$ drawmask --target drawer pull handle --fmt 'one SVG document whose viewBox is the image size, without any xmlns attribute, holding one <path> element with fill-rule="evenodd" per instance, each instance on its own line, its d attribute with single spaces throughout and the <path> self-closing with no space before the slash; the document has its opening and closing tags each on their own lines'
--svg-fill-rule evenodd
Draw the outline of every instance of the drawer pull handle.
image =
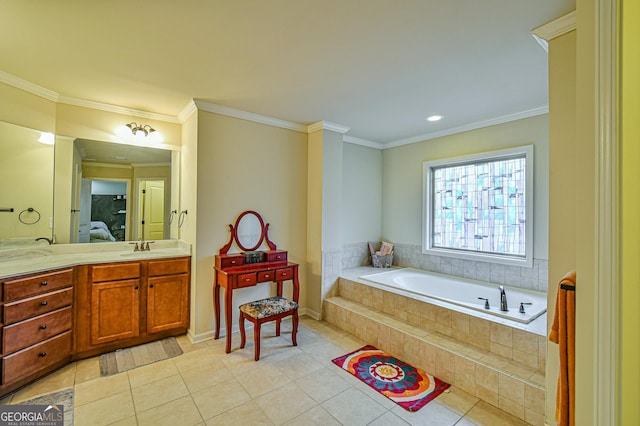
<svg viewBox="0 0 640 426">
<path fill-rule="evenodd" d="M 237 261 L 236 260 L 232 260 L 231 263 L 231 264 L 235 264 Z"/>
<path fill-rule="evenodd" d="M 151 283 L 150 288 L 153 288 L 155 286 L 152 284 Z"/>
<path fill-rule="evenodd" d="M 47 306 L 48 304 L 48 303 L 46 300 L 41 302 L 41 306 Z"/>
<path fill-rule="evenodd" d="M 135 286 L 134 289 L 137 290 L 139 289 L 139 286 Z"/>
<path fill-rule="evenodd" d="M 48 284 L 48 283 L 46 280 L 41 282 L 41 286 L 47 286 Z"/>
<path fill-rule="evenodd" d="M 252 280 L 249 278 L 245 278 L 245 282 L 248 282 Z"/>
<path fill-rule="evenodd" d="M 44 330 L 48 327 L 47 326 L 46 324 L 42 324 L 41 326 L 40 324 L 40 329 L 43 330 Z"/>
<path fill-rule="evenodd" d="M 46 352 L 42 352 L 38 355 L 43 358 L 46 357 L 47 353 Z"/>
</svg>

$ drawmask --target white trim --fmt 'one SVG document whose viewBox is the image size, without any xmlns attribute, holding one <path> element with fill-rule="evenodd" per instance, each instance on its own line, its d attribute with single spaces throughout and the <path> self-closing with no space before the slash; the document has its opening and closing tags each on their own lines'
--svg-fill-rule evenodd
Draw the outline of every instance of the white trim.
<svg viewBox="0 0 640 426">
<path fill-rule="evenodd" d="M 534 192 L 533 184 L 534 176 L 534 144 L 480 153 L 427 161 L 423 161 L 423 180 L 422 190 L 423 200 L 422 223 L 422 253 L 455 258 L 480 261 L 532 268 L 534 259 L 533 252 L 534 222 L 533 218 Z M 431 218 L 433 200 L 432 199 L 432 169 L 441 166 L 455 166 L 465 164 L 491 161 L 524 155 L 526 163 L 525 202 L 525 216 L 526 220 L 525 233 L 525 255 L 520 257 L 469 250 L 467 251 L 452 249 L 444 247 L 433 247 L 433 228 Z"/>
<path fill-rule="evenodd" d="M 132 165 L 122 164 L 114 164 L 108 163 L 94 162 L 90 160 L 83 160 L 84 166 L 91 167 L 113 168 L 124 169 L 132 169 Z M 108 178 L 103 178 L 105 179 L 100 178 L 96 180 L 108 180 Z"/>
<path fill-rule="evenodd" d="M 214 339 L 214 335 L 215 335 L 213 331 L 209 331 L 204 333 L 194 334 L 193 333 L 191 329 L 189 329 L 187 333 L 187 336 L 191 342 L 195 344 Z"/>
<path fill-rule="evenodd" d="M 307 126 L 307 133 L 310 133 L 321 130 L 327 130 L 343 134 L 347 133 L 350 129 L 350 127 L 345 126 L 338 124 L 326 121 L 318 121 Z"/>
<path fill-rule="evenodd" d="M 171 166 L 171 163 L 164 162 L 160 162 L 158 163 L 131 163 L 132 168 L 133 167 L 141 168 L 148 167 L 160 167 Z M 144 179 L 150 179 L 146 177 L 145 177 Z M 159 178 L 154 178 L 157 179 L 161 179 Z"/>
<path fill-rule="evenodd" d="M 38 96 L 54 102 L 58 102 L 59 94 L 56 92 L 10 74 L 0 70 L 0 82 Z"/>
<path fill-rule="evenodd" d="M 573 11 L 552 21 L 535 28 L 531 31 L 535 38 L 539 38 L 547 42 L 553 39 L 576 29 L 576 11 Z"/>
<path fill-rule="evenodd" d="M 502 116 L 453 128 L 443 130 L 438 132 L 428 133 L 392 142 L 384 145 L 384 149 L 391 148 L 442 137 L 464 132 L 518 120 L 545 114 L 549 113 L 549 106 L 545 105 L 528 110 Z"/>
<path fill-rule="evenodd" d="M 323 320 L 321 314 L 307 307 L 301 307 L 303 308 L 299 308 L 299 316 L 306 315 L 310 317 L 315 320 L 319 321 Z"/>
<path fill-rule="evenodd" d="M 125 107 L 98 102 L 64 96 L 59 96 L 58 103 L 82 107 L 109 112 L 160 121 L 172 123 L 179 123 L 176 117 L 168 115 L 149 112 Z"/>
<path fill-rule="evenodd" d="M 365 139 L 359 138 L 352 136 L 344 135 L 343 140 L 344 142 L 363 146 L 382 150 L 383 149 L 385 148 L 384 144 L 377 142 L 370 141 Z"/>
<path fill-rule="evenodd" d="M 307 126 L 292 122 L 278 119 L 237 109 L 200 100 L 194 100 L 194 102 L 199 110 L 200 110 L 255 122 L 304 133 L 307 133 Z"/>
<path fill-rule="evenodd" d="M 620 379 L 618 373 L 620 340 L 617 303 L 620 283 L 618 279 L 618 209 L 619 205 L 617 179 L 618 172 L 617 163 L 616 107 L 617 101 L 616 82 L 617 62 L 617 0 L 595 0 L 596 80 L 596 168 L 595 172 L 596 196 L 596 233 L 595 296 L 596 310 L 594 317 L 594 377 L 593 414 L 594 424 L 619 424 L 618 396 Z"/>
<path fill-rule="evenodd" d="M 537 35 L 532 33 L 532 35 L 534 38 L 547 53 L 548 51 L 548 41 L 542 38 Z"/>
<path fill-rule="evenodd" d="M 193 113 L 197 112 L 197 106 L 194 101 L 193 99 L 190 99 L 180 112 L 177 117 L 178 121 L 182 124 L 187 121 Z"/>
</svg>

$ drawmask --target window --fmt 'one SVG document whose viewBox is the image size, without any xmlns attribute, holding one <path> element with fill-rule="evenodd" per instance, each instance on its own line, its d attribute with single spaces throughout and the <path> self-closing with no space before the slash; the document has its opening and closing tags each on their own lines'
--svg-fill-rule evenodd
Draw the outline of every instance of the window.
<svg viewBox="0 0 640 426">
<path fill-rule="evenodd" d="M 473 155 L 423 162 L 424 193 L 423 236 L 423 253 L 440 255 L 531 267 L 533 262 L 533 145 Z"/>
</svg>

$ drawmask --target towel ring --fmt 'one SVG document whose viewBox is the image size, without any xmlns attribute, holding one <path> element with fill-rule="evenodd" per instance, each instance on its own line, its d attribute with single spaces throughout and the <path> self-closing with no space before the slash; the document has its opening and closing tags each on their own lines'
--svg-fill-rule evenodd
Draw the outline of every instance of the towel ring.
<svg viewBox="0 0 640 426">
<path fill-rule="evenodd" d="M 41 217 L 40 213 L 38 211 L 31 207 L 28 208 L 24 210 L 23 210 L 19 213 L 18 218 L 20 222 L 26 225 L 32 225 L 38 223 Z M 34 213 L 38 216 L 32 221 L 27 221 L 23 218 L 23 214 L 27 214 L 28 216 L 28 213 Z"/>
<path fill-rule="evenodd" d="M 177 213 L 177 210 L 173 210 L 170 212 L 169 221 L 169 225 L 171 225 Z"/>
<path fill-rule="evenodd" d="M 178 228 L 181 228 L 184 222 L 185 218 L 187 214 L 187 210 L 185 210 L 180 212 L 178 223 Z"/>
</svg>

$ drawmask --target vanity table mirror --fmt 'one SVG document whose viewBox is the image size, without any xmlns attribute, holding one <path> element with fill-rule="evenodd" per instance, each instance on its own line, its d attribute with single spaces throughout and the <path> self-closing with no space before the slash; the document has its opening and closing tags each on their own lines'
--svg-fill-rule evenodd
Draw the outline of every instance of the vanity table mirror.
<svg viewBox="0 0 640 426">
<path fill-rule="evenodd" d="M 0 249 L 33 244 L 37 238 L 43 238 L 42 242 L 53 239 L 53 208 L 54 146 L 42 139 L 42 132 L 0 121 Z"/>
</svg>

